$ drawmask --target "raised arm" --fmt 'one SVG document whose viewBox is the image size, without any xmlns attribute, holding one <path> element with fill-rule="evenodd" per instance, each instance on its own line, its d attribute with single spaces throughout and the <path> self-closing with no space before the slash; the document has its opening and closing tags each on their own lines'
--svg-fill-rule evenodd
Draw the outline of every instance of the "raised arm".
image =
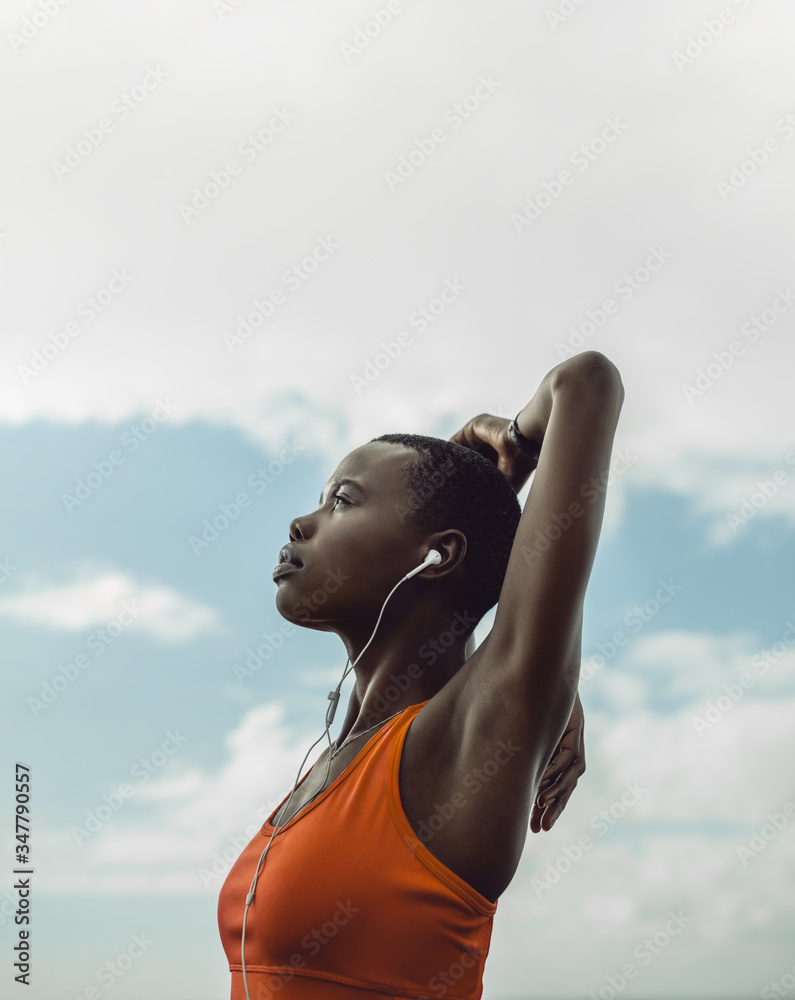
<svg viewBox="0 0 795 1000">
<path fill-rule="evenodd" d="M 463 788 L 473 793 L 457 800 L 461 808 L 433 840 L 436 856 L 489 899 L 497 898 L 513 878 L 524 846 L 528 823 L 547 766 L 557 747 L 563 760 L 561 776 L 543 787 L 544 796 L 562 784 L 558 813 L 573 786 L 567 776 L 578 764 L 571 759 L 582 740 L 582 718 L 576 693 L 579 674 L 583 602 L 597 546 L 604 510 L 604 490 L 594 489 L 591 480 L 606 480 L 624 389 L 617 369 L 604 355 L 590 350 L 551 370 L 518 418 L 520 433 L 541 445 L 532 484 L 518 525 L 491 631 L 473 654 L 414 719 L 404 753 L 409 804 L 413 816 L 424 821 Z M 459 434 L 492 444 L 495 459 L 509 466 L 518 453 L 504 446 L 503 431 L 477 433 L 465 426 Z M 543 828 L 548 829 L 556 815 L 554 806 Z"/>
<path fill-rule="evenodd" d="M 535 789 L 571 714 L 579 676 L 582 608 L 603 521 L 605 493 L 591 486 L 591 480 L 606 481 L 615 432 L 625 393 L 618 369 L 600 352 L 588 351 L 551 370 L 517 420 L 521 433 L 541 446 L 535 474 L 518 527 L 482 666 L 484 679 L 523 715 L 533 737 L 532 783 Z"/>
<path fill-rule="evenodd" d="M 467 422 L 450 440 L 474 448 L 497 465 L 518 493 L 537 466 L 540 449 L 548 426 L 552 405 L 551 389 L 565 368 L 582 366 L 584 361 L 580 357 L 564 362 L 548 373 L 533 398 L 521 412 L 518 419 L 522 432 L 535 446 L 528 453 L 517 447 L 508 431 L 509 420 L 490 414 L 480 414 Z M 535 833 L 551 829 L 565 807 L 580 779 L 586 770 L 583 707 L 576 692 L 573 706 L 562 736 L 551 753 L 540 780 L 530 819 L 530 829 Z M 581 658 L 582 634 L 582 610 L 581 606 L 570 654 L 571 663 L 564 667 L 564 676 L 572 678 Z"/>
</svg>

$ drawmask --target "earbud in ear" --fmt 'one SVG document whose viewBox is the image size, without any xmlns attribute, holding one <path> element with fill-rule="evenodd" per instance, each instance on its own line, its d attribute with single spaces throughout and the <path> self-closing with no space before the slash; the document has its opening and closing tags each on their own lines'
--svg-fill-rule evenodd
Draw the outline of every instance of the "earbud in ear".
<svg viewBox="0 0 795 1000">
<path fill-rule="evenodd" d="M 420 572 L 429 565 L 438 565 L 443 560 L 441 555 L 436 549 L 431 549 L 421 564 L 407 574 L 402 580 L 406 580 L 412 577 L 416 574 Z"/>
</svg>

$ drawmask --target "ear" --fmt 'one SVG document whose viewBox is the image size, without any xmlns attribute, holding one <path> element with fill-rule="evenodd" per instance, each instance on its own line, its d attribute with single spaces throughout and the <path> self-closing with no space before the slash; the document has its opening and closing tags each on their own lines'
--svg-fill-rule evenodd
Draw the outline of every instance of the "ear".
<svg viewBox="0 0 795 1000">
<path fill-rule="evenodd" d="M 433 572 L 425 571 L 424 576 L 439 576 L 448 574 L 461 565 L 467 550 L 467 543 L 465 535 L 459 529 L 450 529 L 442 532 L 438 532 L 426 537 L 424 544 L 428 549 L 432 548 L 438 550 L 442 557 L 442 562 L 437 566 L 429 567 Z"/>
</svg>

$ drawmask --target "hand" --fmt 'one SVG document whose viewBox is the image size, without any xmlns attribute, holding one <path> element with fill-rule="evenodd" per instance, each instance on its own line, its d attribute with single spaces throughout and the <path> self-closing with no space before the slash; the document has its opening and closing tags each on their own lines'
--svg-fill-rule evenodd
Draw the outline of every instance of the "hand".
<svg viewBox="0 0 795 1000">
<path fill-rule="evenodd" d="M 535 833 L 550 830 L 563 810 L 586 767 L 584 749 L 584 719 L 582 705 L 577 693 L 569 721 L 556 750 L 542 777 L 530 821 L 530 829 Z"/>
<path fill-rule="evenodd" d="M 537 459 L 515 446 L 507 433 L 509 419 L 489 414 L 480 414 L 470 420 L 448 440 L 477 451 L 496 465 L 499 470 L 503 472 L 517 493 L 521 490 L 537 466 Z"/>
</svg>

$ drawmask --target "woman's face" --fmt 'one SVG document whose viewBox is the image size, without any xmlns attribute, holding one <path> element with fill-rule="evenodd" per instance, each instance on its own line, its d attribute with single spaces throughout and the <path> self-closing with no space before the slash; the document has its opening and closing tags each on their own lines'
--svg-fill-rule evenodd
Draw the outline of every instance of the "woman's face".
<svg viewBox="0 0 795 1000">
<path fill-rule="evenodd" d="M 386 595 L 402 576 L 423 560 L 422 540 L 397 513 L 408 506 L 408 493 L 400 468 L 416 454 L 411 449 L 385 442 L 372 442 L 356 449 L 343 459 L 324 488 L 317 510 L 291 521 L 286 555 L 301 564 L 275 571 L 274 579 L 277 587 L 276 604 L 279 613 L 288 621 L 323 630 L 332 629 L 332 623 L 346 624 L 358 620 L 371 621 L 374 607 L 377 614 Z"/>
</svg>

